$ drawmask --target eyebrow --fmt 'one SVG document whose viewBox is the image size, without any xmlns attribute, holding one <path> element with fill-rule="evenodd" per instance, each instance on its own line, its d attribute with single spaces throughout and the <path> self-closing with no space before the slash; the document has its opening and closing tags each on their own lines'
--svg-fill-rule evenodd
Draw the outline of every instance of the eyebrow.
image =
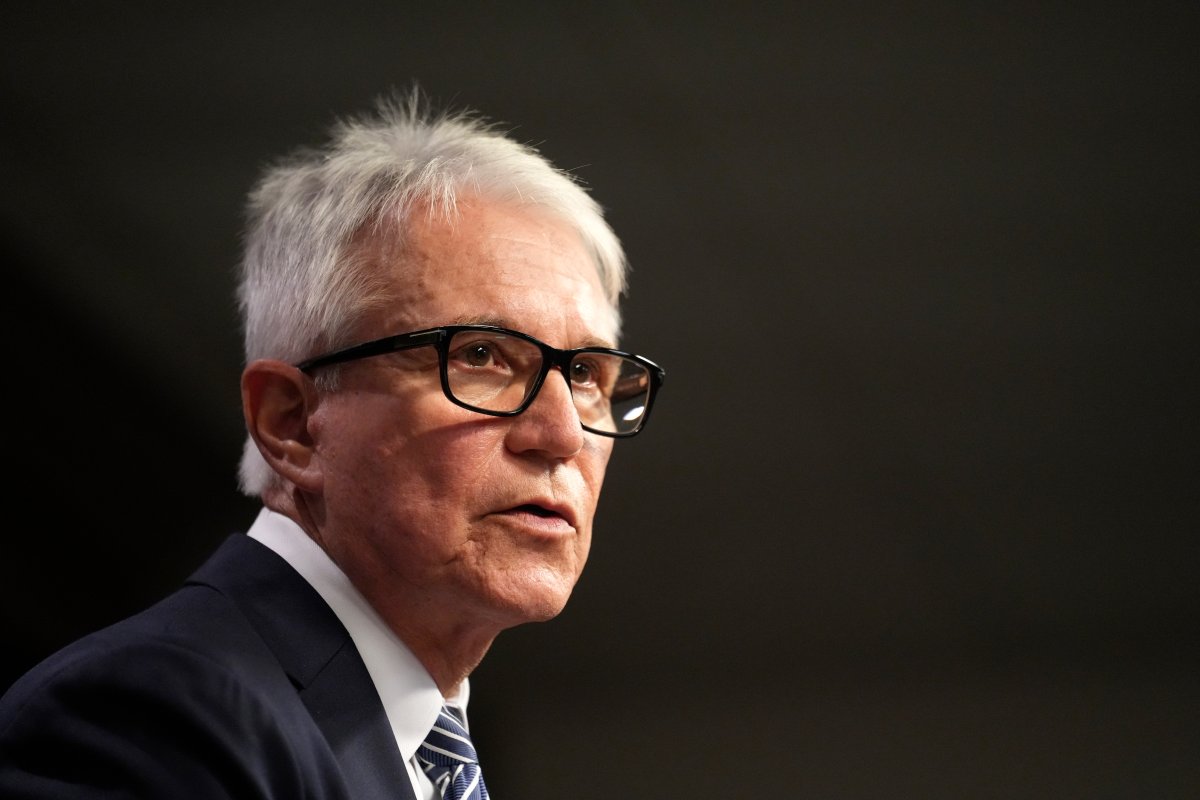
<svg viewBox="0 0 1200 800">
<path fill-rule="evenodd" d="M 524 332 L 522 328 L 508 320 L 500 317 L 483 315 L 461 318 L 452 324 L 471 325 L 486 325 Z M 601 347 L 615 350 L 616 344 L 602 337 L 590 337 L 575 347 Z M 576 348 L 563 348 L 567 350 Z"/>
</svg>

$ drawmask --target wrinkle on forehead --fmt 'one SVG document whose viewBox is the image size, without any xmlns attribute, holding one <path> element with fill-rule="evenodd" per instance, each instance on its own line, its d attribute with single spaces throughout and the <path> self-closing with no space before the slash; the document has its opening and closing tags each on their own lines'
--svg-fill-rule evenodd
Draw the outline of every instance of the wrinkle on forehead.
<svg viewBox="0 0 1200 800">
<path fill-rule="evenodd" d="M 557 322 L 574 330 L 562 332 L 573 340 L 555 344 L 564 347 L 600 344 L 615 346 L 620 318 L 605 296 L 596 262 L 573 227 L 547 212 L 476 201 L 462 204 L 453 219 L 410 218 L 413 224 L 406 237 L 388 236 L 385 228 L 375 227 L 372 236 L 362 240 L 363 257 L 370 259 L 387 287 L 380 295 L 383 303 L 374 321 L 386 328 L 382 333 L 448 324 L 483 322 L 521 330 L 530 325 Z"/>
</svg>

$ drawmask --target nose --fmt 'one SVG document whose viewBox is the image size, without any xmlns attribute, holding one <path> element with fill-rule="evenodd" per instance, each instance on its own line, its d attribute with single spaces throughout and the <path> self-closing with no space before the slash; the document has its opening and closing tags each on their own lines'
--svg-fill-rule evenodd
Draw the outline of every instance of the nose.
<svg viewBox="0 0 1200 800">
<path fill-rule="evenodd" d="M 584 444 L 584 432 L 566 378 L 558 368 L 549 370 L 531 405 L 522 413 L 514 418 L 508 432 L 507 441 L 509 449 L 516 453 L 537 452 L 555 459 L 569 458 L 580 452 Z"/>
</svg>

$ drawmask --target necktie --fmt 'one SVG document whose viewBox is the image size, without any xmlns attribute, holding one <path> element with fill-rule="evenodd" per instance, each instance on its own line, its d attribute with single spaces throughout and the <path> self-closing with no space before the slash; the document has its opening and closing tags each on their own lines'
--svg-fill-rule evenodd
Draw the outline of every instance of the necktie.
<svg viewBox="0 0 1200 800">
<path fill-rule="evenodd" d="M 444 800 L 488 800 L 488 794 L 482 778 L 475 749 L 461 720 L 450 708 L 443 706 L 433 727 L 417 751 L 418 760 Z"/>
</svg>

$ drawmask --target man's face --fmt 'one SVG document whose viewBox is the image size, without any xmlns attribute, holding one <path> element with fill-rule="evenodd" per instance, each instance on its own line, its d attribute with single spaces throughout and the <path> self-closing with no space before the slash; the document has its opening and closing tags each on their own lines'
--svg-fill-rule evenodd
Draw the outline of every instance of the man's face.
<svg viewBox="0 0 1200 800">
<path fill-rule="evenodd" d="M 324 480 L 317 522 L 322 545 L 401 636 L 471 635 L 552 617 L 563 608 L 588 556 L 594 515 L 613 440 L 583 431 L 561 372 L 552 370 L 532 405 L 520 416 L 505 418 L 482 415 L 451 404 L 440 389 L 435 348 L 427 347 L 344 364 L 340 389 L 324 396 L 310 423 Z M 359 340 L 456 323 L 487 323 L 519 330 L 559 348 L 615 344 L 615 321 L 587 251 L 573 230 L 546 217 L 500 205 L 478 202 L 466 204 L 455 221 L 420 221 L 402 259 L 384 241 L 369 242 L 362 254 L 380 264 L 398 301 L 373 313 L 357 332 Z M 431 630 L 407 630 L 414 616 Z"/>
</svg>

